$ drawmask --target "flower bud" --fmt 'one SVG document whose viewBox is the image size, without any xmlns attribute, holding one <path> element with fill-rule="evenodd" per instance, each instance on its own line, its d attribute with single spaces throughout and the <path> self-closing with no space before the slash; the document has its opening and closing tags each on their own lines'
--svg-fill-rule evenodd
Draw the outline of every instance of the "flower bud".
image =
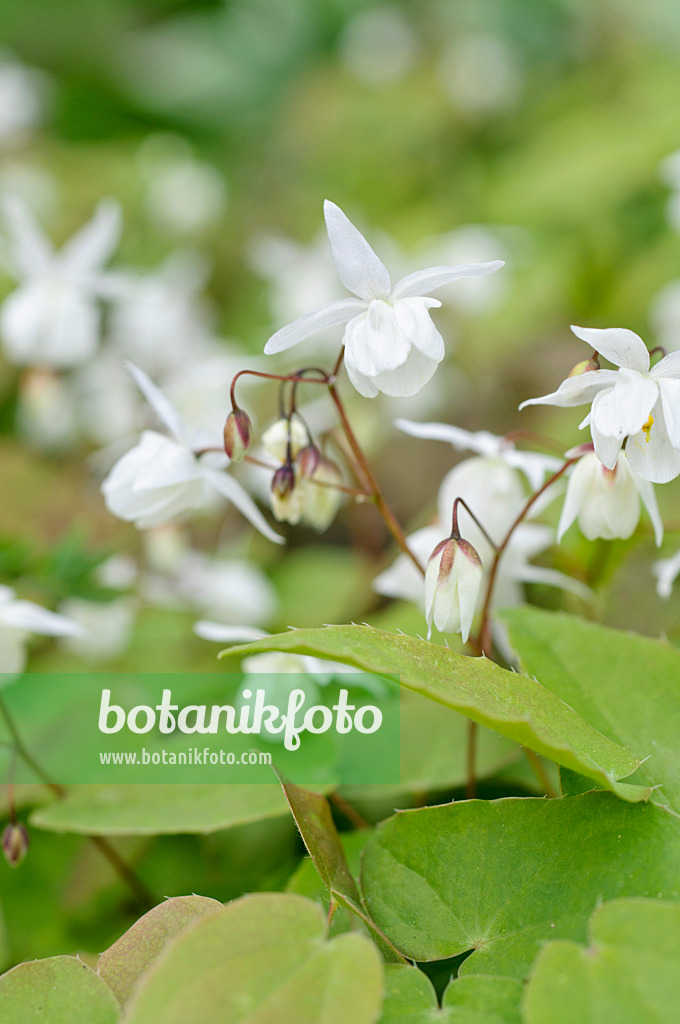
<svg viewBox="0 0 680 1024">
<path fill-rule="evenodd" d="M 300 522 L 304 503 L 304 489 L 297 480 L 294 468 L 290 463 L 285 463 L 275 472 L 272 482 L 270 496 L 272 512 L 278 521 L 288 522 L 294 525 Z"/>
<path fill-rule="evenodd" d="M 224 429 L 224 444 L 225 452 L 232 461 L 237 462 L 242 460 L 251 443 L 252 435 L 252 425 L 248 415 L 243 409 L 234 409 L 230 413 L 226 421 Z"/>
<path fill-rule="evenodd" d="M 323 456 L 319 456 L 317 466 L 309 479 L 301 481 L 304 489 L 304 499 L 302 515 L 303 522 L 311 526 L 319 532 L 326 530 L 334 519 L 342 499 L 342 493 L 337 486 L 342 484 L 342 473 L 336 464 Z"/>
<path fill-rule="evenodd" d="M 28 833 L 25 827 L 22 823 L 15 822 L 7 824 L 2 836 L 2 847 L 5 858 L 10 867 L 17 867 L 25 857 L 28 851 L 29 845 L 29 838 Z"/>
<path fill-rule="evenodd" d="M 425 578 L 425 598 L 427 622 L 430 632 L 433 624 L 441 633 L 460 632 L 464 643 L 468 640 L 482 583 L 483 569 L 480 557 L 472 545 L 463 539 L 450 538 L 440 542 L 434 550 L 428 562 Z"/>
<path fill-rule="evenodd" d="M 581 375 L 587 372 L 596 371 L 600 368 L 596 359 L 592 358 L 587 360 L 584 360 L 574 365 L 567 377 L 573 377 Z"/>
<path fill-rule="evenodd" d="M 312 443 L 302 449 L 296 459 L 296 463 L 299 473 L 302 478 L 309 478 L 313 476 L 319 465 L 321 456 L 318 448 Z"/>
<path fill-rule="evenodd" d="M 310 443 L 307 431 L 301 419 L 293 413 L 290 418 L 283 417 L 274 422 L 264 433 L 261 440 L 264 450 L 278 462 L 283 462 L 287 459 L 289 441 L 291 458 L 295 459 L 300 451 Z"/>
</svg>

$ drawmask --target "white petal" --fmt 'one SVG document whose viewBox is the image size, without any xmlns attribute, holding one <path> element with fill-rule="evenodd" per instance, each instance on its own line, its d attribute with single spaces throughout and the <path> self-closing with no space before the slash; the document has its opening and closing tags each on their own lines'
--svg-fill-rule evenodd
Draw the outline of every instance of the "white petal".
<svg viewBox="0 0 680 1024">
<path fill-rule="evenodd" d="M 478 559 L 471 558 L 460 549 L 456 557 L 459 562 L 459 569 L 457 586 L 460 615 L 460 629 L 463 642 L 467 642 L 471 629 L 482 584 L 483 574 L 481 563 Z"/>
<path fill-rule="evenodd" d="M 659 379 L 659 387 L 664 419 L 670 442 L 676 449 L 680 449 L 680 379 Z"/>
<path fill-rule="evenodd" d="M 77 232 L 72 237 L 60 250 L 58 258 L 59 263 L 64 270 L 73 275 L 82 275 L 98 269 L 108 260 L 119 243 L 122 227 L 122 218 L 119 204 L 115 200 L 105 199 L 99 203 L 91 220 Z"/>
<path fill-rule="evenodd" d="M 663 539 L 664 527 L 659 509 L 653 484 L 646 480 L 643 480 L 631 471 L 631 476 L 644 506 L 648 513 L 654 529 L 655 541 L 658 548 L 661 544 Z"/>
<path fill-rule="evenodd" d="M 500 456 L 508 465 L 521 471 L 526 477 L 533 490 L 537 490 L 543 483 L 548 473 L 556 472 L 562 464 L 562 460 L 555 457 L 536 452 L 519 450 L 512 447 L 500 451 Z"/>
<path fill-rule="evenodd" d="M 82 627 L 70 619 L 56 613 L 47 610 L 29 601 L 17 600 L 0 610 L 0 619 L 5 626 L 31 633 L 53 636 L 82 636 L 84 631 Z"/>
<path fill-rule="evenodd" d="M 16 195 L 7 195 L 3 201 L 3 213 L 12 237 L 12 260 L 20 277 L 31 277 L 43 274 L 51 264 L 54 256 L 54 250 L 49 240 L 40 227 L 28 205 Z"/>
<path fill-rule="evenodd" d="M 340 279 L 348 290 L 363 299 L 385 298 L 389 296 L 391 285 L 390 278 L 387 270 L 363 236 L 337 205 L 327 200 L 324 204 L 324 215 L 331 248 Z"/>
<path fill-rule="evenodd" d="M 599 393 L 594 399 L 591 414 L 591 428 L 599 434 L 622 441 L 627 436 L 637 433 L 647 422 L 658 397 L 659 387 L 655 381 L 636 372 L 625 369 L 620 370 L 614 387 Z"/>
<path fill-rule="evenodd" d="M 648 433 L 641 431 L 637 434 L 628 438 L 626 452 L 630 468 L 642 479 L 655 483 L 668 483 L 680 474 L 680 452 L 672 445 L 667 432 L 660 401 L 653 409 L 654 424 Z"/>
<path fill-rule="evenodd" d="M 208 620 L 199 620 L 193 624 L 193 632 L 204 640 L 232 644 L 249 643 L 268 635 L 263 631 L 252 627 L 229 625 Z"/>
<path fill-rule="evenodd" d="M 516 578 L 525 583 L 537 583 L 545 585 L 554 586 L 574 594 L 587 602 L 593 601 L 596 596 L 592 589 L 582 582 L 556 570 L 541 566 L 527 565 Z"/>
<path fill-rule="evenodd" d="M 391 566 L 374 579 L 373 588 L 376 592 L 388 597 L 410 601 L 424 608 L 423 577 L 411 560 L 404 554 L 400 554 Z M 426 564 L 433 550 L 442 538 L 443 528 L 439 526 L 429 526 L 420 529 L 407 537 L 407 545 L 422 565 Z"/>
<path fill-rule="evenodd" d="M 387 370 L 392 370 L 404 363 L 408 357 L 412 345 L 405 336 L 398 323 L 394 307 L 390 304 L 381 300 L 374 300 L 369 305 L 368 310 L 351 320 L 347 326 L 344 338 L 348 359 L 359 374 L 373 378 Z"/>
<path fill-rule="evenodd" d="M 478 263 L 455 266 L 442 266 L 430 268 L 407 275 L 397 282 L 391 294 L 393 300 L 409 297 L 429 295 L 433 291 L 453 281 L 463 278 L 478 277 L 494 272 L 504 266 L 504 261 L 497 260 L 484 263 Z"/>
<path fill-rule="evenodd" d="M 572 325 L 571 329 L 574 334 L 611 362 L 618 366 L 636 370 L 643 373 L 649 371 L 650 357 L 646 345 L 640 337 L 632 331 L 622 328 L 595 329 L 591 328 L 584 328 Z"/>
<path fill-rule="evenodd" d="M 411 436 L 426 439 L 438 440 L 450 443 L 456 450 L 461 451 L 469 450 L 481 455 L 495 456 L 501 454 L 502 438 L 485 431 L 471 432 L 454 425 L 433 422 L 424 423 L 402 419 L 397 419 L 394 424 L 398 429 Z"/>
<path fill-rule="evenodd" d="M 0 326 L 4 348 L 10 361 L 19 365 L 42 364 L 62 368 L 73 366 L 90 358 L 95 351 L 99 337 L 100 315 L 96 302 L 73 286 L 48 279 L 33 279 L 20 286 L 3 303 L 0 315 Z"/>
<path fill-rule="evenodd" d="M 274 354 L 284 351 L 319 332 L 324 330 L 347 322 L 366 309 L 366 303 L 357 299 L 347 298 L 339 300 L 306 315 L 280 329 L 271 336 L 267 342 L 264 350 L 265 354 Z"/>
<path fill-rule="evenodd" d="M 392 397 L 410 397 L 416 394 L 427 384 L 434 374 L 439 364 L 437 361 L 430 359 L 415 348 L 412 348 L 410 353 L 404 364 L 393 370 L 389 370 L 373 378 L 362 378 L 375 386 L 381 392 Z M 348 364 L 348 374 L 354 383 Z M 360 387 L 355 383 L 355 387 L 363 394 Z"/>
<path fill-rule="evenodd" d="M 158 417 L 167 427 L 173 436 L 182 444 L 189 445 L 188 431 L 180 415 L 171 402 L 151 380 L 145 372 L 127 360 L 124 364 Z"/>
<path fill-rule="evenodd" d="M 373 379 L 358 372 L 352 362 L 348 355 L 347 351 L 345 351 L 344 361 L 348 376 L 350 381 L 354 387 L 363 397 L 374 398 L 379 394 L 379 390 Z"/>
<path fill-rule="evenodd" d="M 650 372 L 653 377 L 658 378 L 680 378 L 680 351 L 675 351 L 668 354 L 655 365 Z"/>
<path fill-rule="evenodd" d="M 444 359 L 445 353 L 444 341 L 429 315 L 429 308 L 440 305 L 437 300 L 419 297 L 415 298 L 402 299 L 395 302 L 393 307 L 396 321 L 405 338 L 424 355 L 438 363 Z"/>
<path fill-rule="evenodd" d="M 205 478 L 221 494 L 228 499 L 260 533 L 275 543 L 281 544 L 285 543 L 284 538 L 274 531 L 264 517 L 257 506 L 241 485 L 232 476 L 204 467 L 203 472 Z"/>
<path fill-rule="evenodd" d="M 570 471 L 565 498 L 560 517 L 557 532 L 557 542 L 561 542 L 562 537 L 576 519 L 582 507 L 584 499 L 593 479 L 593 472 L 598 469 L 588 457 L 584 456 Z M 594 456 L 598 466 L 600 461 Z"/>
<path fill-rule="evenodd" d="M 600 462 L 608 469 L 612 470 L 616 464 L 622 445 L 622 440 L 617 437 L 613 437 L 601 433 L 594 424 L 591 424 L 591 434 L 596 455 Z"/>
<path fill-rule="evenodd" d="M 658 596 L 664 599 L 668 599 L 671 595 L 673 585 L 680 571 L 680 549 L 674 556 L 657 561 L 652 566 L 652 571 L 657 579 L 657 592 Z"/>
<path fill-rule="evenodd" d="M 610 370 L 597 370 L 588 372 L 572 377 L 566 378 L 560 385 L 557 391 L 534 399 L 527 400 L 520 404 L 519 409 L 521 410 L 528 406 L 542 404 L 566 407 L 577 406 L 591 401 L 601 391 L 612 386 L 615 382 L 618 371 Z"/>
</svg>

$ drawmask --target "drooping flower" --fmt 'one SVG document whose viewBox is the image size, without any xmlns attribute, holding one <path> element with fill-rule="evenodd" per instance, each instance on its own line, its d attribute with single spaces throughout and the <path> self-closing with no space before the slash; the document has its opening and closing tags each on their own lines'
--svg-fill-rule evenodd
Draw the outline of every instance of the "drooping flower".
<svg viewBox="0 0 680 1024">
<path fill-rule="evenodd" d="M 64 616 L 47 610 L 32 602 L 16 598 L 13 589 L 0 584 L 0 673 L 16 674 L 24 670 L 26 659 L 26 644 L 31 634 L 62 637 L 69 636 L 83 636 L 83 629 L 79 624 Z"/>
<path fill-rule="evenodd" d="M 650 369 L 650 355 L 642 339 L 632 331 L 623 328 L 591 329 L 572 326 L 572 331 L 601 355 L 617 366 L 618 370 L 600 369 L 565 378 L 556 392 L 522 403 L 520 409 L 530 405 L 576 406 L 592 402 L 591 411 L 579 426 L 590 426 L 596 455 L 606 468 L 613 470 L 622 446 L 625 442 L 629 466 L 641 479 L 656 483 L 668 482 L 680 474 L 680 352 L 671 352 Z"/>
<path fill-rule="evenodd" d="M 460 632 L 464 643 L 468 640 L 482 584 L 483 568 L 478 554 L 470 543 L 461 538 L 451 537 L 442 541 L 436 546 L 427 563 L 425 578 L 425 596 L 426 618 L 430 632 L 433 624 L 438 631 L 444 633 Z"/>
<path fill-rule="evenodd" d="M 161 525 L 177 517 L 203 510 L 215 504 L 220 496 L 226 498 L 268 539 L 281 544 L 282 538 L 273 531 L 249 495 L 233 477 L 222 471 L 228 461 L 226 455 L 198 451 L 187 427 L 177 411 L 167 398 L 140 369 L 128 363 L 131 373 L 157 415 L 167 428 L 170 436 L 149 430 L 143 432 L 140 442 L 118 461 L 102 484 L 101 489 L 108 509 L 119 518 L 133 522 L 140 530 Z M 217 442 L 210 447 L 220 450 L 221 445 Z"/>
<path fill-rule="evenodd" d="M 602 539 L 629 538 L 639 523 L 641 500 L 647 510 L 654 527 L 656 543 L 660 545 L 663 535 L 663 526 L 652 484 L 636 475 L 630 468 L 625 452 L 620 452 L 613 470 L 607 469 L 600 461 L 593 451 L 585 453 L 569 472 L 568 485 L 558 527 L 558 542 L 576 519 L 581 530 L 587 540 Z"/>
<path fill-rule="evenodd" d="M 362 235 L 335 204 L 326 201 L 324 208 L 329 241 L 342 284 L 356 297 L 341 299 L 303 317 L 276 332 L 265 345 L 265 354 L 282 352 L 324 329 L 344 324 L 345 365 L 352 384 L 364 397 L 374 397 L 380 392 L 396 397 L 407 397 L 415 394 L 429 381 L 445 354 L 443 339 L 432 322 L 429 310 L 442 304 L 428 294 L 455 279 L 490 273 L 500 268 L 503 261 L 432 268 L 408 275 L 392 286 L 388 271 Z"/>
<path fill-rule="evenodd" d="M 108 292 L 108 276 L 102 269 L 118 243 L 121 227 L 120 209 L 113 200 L 104 200 L 99 204 L 91 221 L 82 228 L 57 252 L 34 218 L 28 206 L 18 196 L 6 196 L 3 203 L 5 220 L 10 236 L 5 258 L 9 271 L 20 282 L 18 288 L 9 295 L 0 308 L 0 333 L 6 357 L 12 363 L 20 365 L 44 365 L 62 368 L 72 366 L 87 360 L 95 351 L 99 341 L 101 316 L 98 299 Z"/>
</svg>

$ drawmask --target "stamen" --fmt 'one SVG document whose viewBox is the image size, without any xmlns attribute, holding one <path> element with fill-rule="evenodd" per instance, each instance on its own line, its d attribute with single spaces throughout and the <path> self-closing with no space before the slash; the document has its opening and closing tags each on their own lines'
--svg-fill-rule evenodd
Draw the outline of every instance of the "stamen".
<svg viewBox="0 0 680 1024">
<path fill-rule="evenodd" d="M 650 439 L 650 435 L 651 431 L 654 421 L 654 417 L 650 414 L 648 421 L 643 425 L 642 430 L 646 436 L 646 442 L 648 443 Z"/>
</svg>

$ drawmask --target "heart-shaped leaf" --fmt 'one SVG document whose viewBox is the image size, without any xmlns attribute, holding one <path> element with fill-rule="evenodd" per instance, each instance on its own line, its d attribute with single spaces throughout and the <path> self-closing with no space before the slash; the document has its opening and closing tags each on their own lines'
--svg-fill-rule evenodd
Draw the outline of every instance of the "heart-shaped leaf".
<svg viewBox="0 0 680 1024">
<path fill-rule="evenodd" d="M 82 960 L 72 956 L 58 956 L 21 964 L 0 977 L 0 1020 L 19 1024 L 116 1024 L 119 1018 L 120 1007 L 111 989 Z"/>
<path fill-rule="evenodd" d="M 428 978 L 416 968 L 389 964 L 385 970 L 385 996 L 380 1024 L 520 1024 L 519 1005 L 522 993 L 522 984 L 513 979 L 485 975 L 479 976 L 471 975 L 453 980 L 445 990 L 441 1010 L 438 1005 L 435 992 Z"/>
</svg>

